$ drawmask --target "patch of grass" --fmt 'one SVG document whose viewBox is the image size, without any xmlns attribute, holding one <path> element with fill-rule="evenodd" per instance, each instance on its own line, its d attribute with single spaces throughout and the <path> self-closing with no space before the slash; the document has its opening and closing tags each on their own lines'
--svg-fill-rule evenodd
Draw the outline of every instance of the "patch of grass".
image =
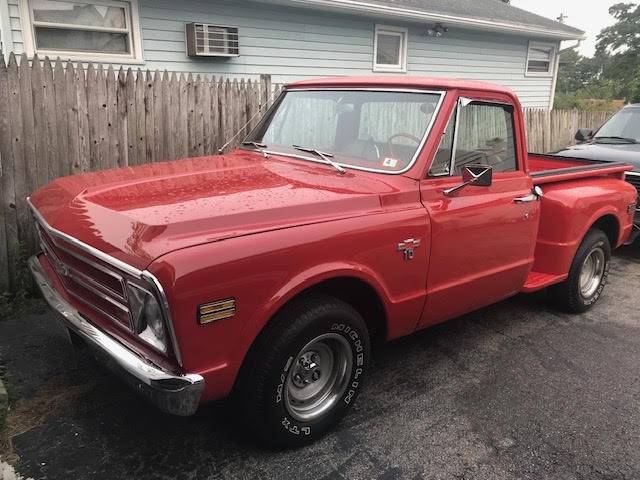
<svg viewBox="0 0 640 480">
<path fill-rule="evenodd" d="M 3 400 L 0 400 L 0 435 L 1 435 L 6 423 L 8 405 L 9 404 L 5 405 Z"/>
<path fill-rule="evenodd" d="M 20 315 L 42 313 L 47 310 L 44 300 L 29 293 L 24 291 L 22 291 L 15 294 L 11 294 L 7 292 L 0 293 L 0 321 L 7 318 L 13 318 Z"/>
<path fill-rule="evenodd" d="M 27 263 L 29 255 L 23 243 L 18 243 L 9 247 L 11 262 L 9 269 L 11 277 L 11 291 L 0 292 L 0 320 L 30 313 L 39 313 L 44 311 L 44 304 L 37 294 L 37 289 L 30 273 Z"/>
<path fill-rule="evenodd" d="M 37 294 L 37 289 L 29 270 L 27 261 L 30 255 L 23 242 L 13 242 L 8 248 L 10 263 L 7 268 L 10 276 L 10 291 L 0 291 L 0 320 L 4 318 L 14 317 L 21 314 L 38 312 L 42 310 L 42 302 Z"/>
<path fill-rule="evenodd" d="M 62 411 L 71 407 L 78 397 L 95 386 L 90 383 L 79 385 L 68 385 L 62 378 L 50 378 L 34 397 L 28 399 L 22 398 L 15 398 L 12 394 L 12 389 L 9 390 L 10 403 L 11 407 L 8 412 L 4 428 L 0 429 L 0 457 L 5 461 L 11 464 L 16 464 L 19 459 L 12 446 L 12 439 L 37 427 L 45 422 L 49 417 L 54 416 Z"/>
<path fill-rule="evenodd" d="M 8 414 L 8 410 L 11 403 L 12 394 L 12 390 L 10 387 L 6 377 L 6 367 L 0 363 L 0 382 L 2 382 L 4 387 L 7 391 L 8 397 L 5 405 L 4 401 L 0 400 L 0 456 L 4 455 L 6 447 L 8 443 L 6 439 L 7 438 L 6 431 L 6 422 Z"/>
</svg>

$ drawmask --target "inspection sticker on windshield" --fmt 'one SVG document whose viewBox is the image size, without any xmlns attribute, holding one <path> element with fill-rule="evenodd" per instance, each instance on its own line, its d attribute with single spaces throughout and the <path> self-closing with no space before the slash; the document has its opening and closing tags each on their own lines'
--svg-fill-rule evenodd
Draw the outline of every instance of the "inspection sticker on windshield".
<svg viewBox="0 0 640 480">
<path fill-rule="evenodd" d="M 399 160 L 394 158 L 386 157 L 385 158 L 383 162 L 383 166 L 393 168 L 397 167 Z"/>
</svg>

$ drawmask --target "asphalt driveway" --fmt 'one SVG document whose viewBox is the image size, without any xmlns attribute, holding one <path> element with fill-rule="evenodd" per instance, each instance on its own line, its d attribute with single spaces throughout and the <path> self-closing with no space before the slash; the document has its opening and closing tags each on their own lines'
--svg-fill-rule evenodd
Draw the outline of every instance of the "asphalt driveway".
<svg viewBox="0 0 640 480">
<path fill-rule="evenodd" d="M 595 309 L 581 317 L 559 314 L 548 307 L 542 294 L 518 297 L 377 349 L 372 377 L 353 410 L 336 431 L 318 443 L 298 451 L 274 452 L 259 450 L 245 437 L 232 407 L 223 403 L 210 405 L 191 418 L 170 417 L 153 409 L 88 357 L 74 355 L 49 315 L 31 315 L 0 321 L 0 364 L 4 364 L 16 399 L 9 421 L 17 472 L 24 477 L 56 479 L 292 478 L 407 479 L 640 479 L 640 247 L 625 249 L 616 256 L 604 297 Z"/>
</svg>

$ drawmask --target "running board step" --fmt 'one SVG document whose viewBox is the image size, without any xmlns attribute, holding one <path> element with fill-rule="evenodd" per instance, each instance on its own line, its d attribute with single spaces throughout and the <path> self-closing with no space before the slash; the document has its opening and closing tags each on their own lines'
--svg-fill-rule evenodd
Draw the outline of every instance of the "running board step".
<svg viewBox="0 0 640 480">
<path fill-rule="evenodd" d="M 527 293 L 534 292 L 555 284 L 559 283 L 563 281 L 567 278 L 567 275 L 548 274 L 546 273 L 532 271 L 530 272 L 522 289 L 522 292 Z"/>
</svg>

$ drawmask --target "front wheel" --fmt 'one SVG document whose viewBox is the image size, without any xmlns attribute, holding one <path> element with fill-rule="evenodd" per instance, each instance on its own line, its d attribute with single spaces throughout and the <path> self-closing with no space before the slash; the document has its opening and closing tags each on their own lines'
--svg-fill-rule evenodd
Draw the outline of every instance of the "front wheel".
<svg viewBox="0 0 640 480">
<path fill-rule="evenodd" d="M 587 234 L 577 251 L 571 266 L 568 278 L 562 283 L 551 287 L 549 292 L 554 303 L 562 309 L 572 313 L 582 313 L 591 308 L 599 299 L 606 284 L 609 271 L 611 255 L 611 246 L 608 238 L 605 233 L 598 229 L 592 229 Z"/>
<path fill-rule="evenodd" d="M 363 318 L 352 306 L 334 297 L 318 295 L 295 300 L 276 316 L 250 353 L 240 379 L 239 391 L 244 417 L 263 444 L 278 448 L 290 448 L 310 443 L 324 434 L 342 418 L 354 402 L 364 380 L 369 363 L 370 345 L 368 332 Z"/>
</svg>

